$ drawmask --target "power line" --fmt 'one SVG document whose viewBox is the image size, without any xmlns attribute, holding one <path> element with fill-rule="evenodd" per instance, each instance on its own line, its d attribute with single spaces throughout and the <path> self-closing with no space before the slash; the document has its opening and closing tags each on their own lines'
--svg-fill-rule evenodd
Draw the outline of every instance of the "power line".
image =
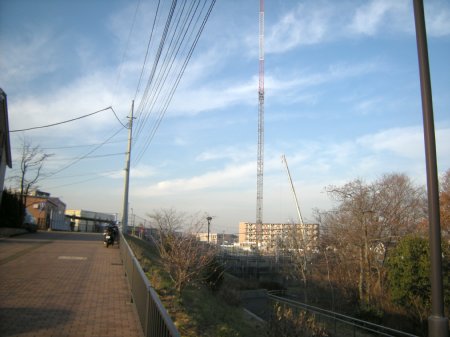
<svg viewBox="0 0 450 337">
<path fill-rule="evenodd" d="M 83 159 L 84 159 L 94 152 L 99 148 L 105 144 L 115 136 L 121 131 L 124 129 L 122 128 L 119 129 L 119 130 L 115 132 L 112 136 L 107 139 L 102 143 L 94 148 L 94 149 L 90 151 L 86 154 L 82 156 L 77 158 L 70 163 L 55 171 L 49 174 L 45 177 L 41 180 L 43 180 L 56 174 L 72 166 L 77 163 Z"/>
<path fill-rule="evenodd" d="M 97 145 L 103 144 L 104 145 L 103 143 L 91 143 L 93 144 L 89 144 L 73 145 L 69 146 L 51 147 L 40 147 L 40 149 L 44 150 L 48 150 L 67 149 L 76 148 L 87 147 L 91 147 Z M 112 141 L 108 142 L 108 144 L 126 142 L 126 140 L 119 140 L 115 141 Z M 13 149 L 20 150 L 23 148 L 16 147 Z"/>
<path fill-rule="evenodd" d="M 49 180 L 70 179 L 76 177 L 83 177 L 97 175 L 101 176 L 105 175 L 109 175 L 114 174 L 118 172 L 118 170 L 113 170 L 115 171 L 94 172 L 88 172 L 80 174 L 73 174 L 65 176 L 56 176 L 45 178 L 48 180 Z"/>
<path fill-rule="evenodd" d="M 139 91 L 142 78 L 146 63 L 151 43 L 153 39 L 152 39 L 156 22 L 157 17 L 159 12 L 160 2 L 160 0 L 158 0 L 157 9 L 156 7 L 155 16 L 153 22 L 152 29 L 150 34 L 149 39 L 147 46 L 146 52 L 143 64 L 137 86 L 134 98 L 135 101 Z"/>
<path fill-rule="evenodd" d="M 112 107 L 110 107 L 114 115 L 120 124 L 125 128 L 127 128 L 127 126 L 122 123 L 118 117 L 115 111 Z"/>
<path fill-rule="evenodd" d="M 93 143 L 89 144 L 71 145 L 65 146 L 45 147 L 38 147 L 42 150 L 50 150 L 69 149 L 80 148 L 87 147 L 91 147 L 93 146 L 103 144 L 101 143 Z M 122 143 L 127 141 L 125 140 L 115 140 L 117 141 L 112 141 L 108 142 L 108 144 L 117 143 Z M 22 150 L 22 147 L 13 147 L 14 150 Z"/>
<path fill-rule="evenodd" d="M 141 0 L 138 0 L 137 3 L 132 22 L 129 33 L 128 34 L 127 40 L 122 56 L 117 75 L 116 80 L 113 91 L 114 94 L 113 97 L 117 96 L 115 94 L 117 90 L 117 88 L 121 75 L 124 62 L 127 52 L 129 45 L 130 40 L 134 27 L 136 20 L 137 15 Z M 116 117 L 122 125 L 122 123 L 116 116 Z"/>
<path fill-rule="evenodd" d="M 27 131 L 37 129 L 45 128 L 59 125 L 71 122 L 84 118 L 88 117 L 107 110 L 110 109 L 114 112 L 114 111 L 110 105 L 109 107 L 81 116 L 64 121 L 56 123 L 40 126 L 27 128 L 23 129 L 14 130 L 10 130 L 11 133 L 16 132 Z"/>
<path fill-rule="evenodd" d="M 93 159 L 107 157 L 122 155 L 126 154 L 123 152 L 119 152 L 121 153 L 112 153 L 106 154 L 92 155 L 83 157 L 83 159 Z M 55 158 L 53 159 L 47 159 L 47 161 L 56 162 L 66 161 L 74 158 Z M 78 156 L 77 158 L 74 159 L 78 159 Z"/>
<path fill-rule="evenodd" d="M 144 110 L 148 96 L 149 91 L 153 81 L 154 77 L 163 49 L 166 39 L 167 35 L 175 9 L 177 1 L 173 0 L 165 25 L 163 33 L 160 42 L 155 58 L 151 72 L 149 76 L 145 90 L 140 103 L 137 110 L 137 117 L 139 118 Z M 136 137 L 139 137 L 141 127 L 138 127 Z"/>
<path fill-rule="evenodd" d="M 46 187 L 47 190 L 52 190 L 57 188 L 69 186 L 76 185 L 90 181 L 99 179 L 99 176 L 101 177 L 105 177 L 100 175 L 95 177 L 94 177 L 87 179 L 75 182 L 65 184 L 61 185 Z"/>
<path fill-rule="evenodd" d="M 135 163 L 137 164 L 143 156 L 150 144 L 159 127 L 164 116 L 179 84 L 186 68 L 189 62 L 195 48 L 206 24 L 208 20 L 212 10 L 215 4 L 216 0 L 213 0 L 211 3 L 198 31 L 186 57 L 184 62 L 173 84 L 171 89 L 167 95 L 164 102 L 162 104 L 162 108 L 159 114 L 157 119 L 153 125 L 152 129 L 143 148 L 139 154 Z M 181 45 L 180 44 L 175 55 L 176 56 Z M 197 20 L 197 22 L 200 17 L 200 13 Z M 181 44 L 184 40 L 183 37 Z M 202 8 L 201 12 L 204 10 Z M 185 36 L 187 32 L 183 35 Z M 172 62 L 174 62 L 174 58 Z"/>
<path fill-rule="evenodd" d="M 126 154 L 123 152 L 120 152 L 118 153 L 102 154 L 101 155 L 89 156 L 84 157 L 83 159 L 87 159 L 100 158 L 115 156 L 122 155 Z"/>
<path fill-rule="evenodd" d="M 137 142 L 138 138 L 146 123 L 151 113 L 153 112 L 156 105 L 172 69 L 174 63 L 191 25 L 193 19 L 198 11 L 199 1 L 193 14 L 191 15 L 195 2 L 192 2 L 191 6 L 187 14 L 181 29 L 180 29 L 174 45 L 174 39 L 182 17 L 185 7 L 184 5 L 181 11 L 177 21 L 168 47 L 167 47 L 163 61 L 160 67 L 150 96 L 146 96 L 144 105 L 140 105 L 143 111 L 145 106 L 150 106 L 149 111 L 141 122 L 137 131 L 135 142 Z M 186 29 L 186 24 L 190 16 L 192 17 Z"/>
<path fill-rule="evenodd" d="M 175 27 L 173 31 L 172 37 L 169 46 L 166 50 L 164 58 L 155 79 L 155 75 L 154 71 L 151 75 L 151 79 L 153 87 L 149 96 L 146 91 L 143 96 L 139 108 L 141 113 L 143 112 L 146 106 L 150 106 L 147 113 L 146 113 L 137 130 L 135 141 L 136 143 L 141 132 L 153 110 L 159 97 L 164 84 L 169 74 L 170 73 L 166 72 L 167 68 L 168 61 L 167 61 L 169 53 L 173 44 L 173 40 L 181 19 L 186 4 L 185 2 L 180 12 L 179 10 L 180 15 L 179 16 Z M 196 2 L 192 2 L 191 9 L 194 4 Z M 162 45 L 164 48 L 165 40 Z M 153 85 L 154 81 L 157 83 Z M 175 60 L 173 58 L 172 62 Z"/>
</svg>

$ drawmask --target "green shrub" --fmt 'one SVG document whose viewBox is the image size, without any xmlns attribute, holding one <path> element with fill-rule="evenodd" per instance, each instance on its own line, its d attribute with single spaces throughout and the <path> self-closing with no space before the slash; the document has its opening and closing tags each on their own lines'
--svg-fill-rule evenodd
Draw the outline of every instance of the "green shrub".
<svg viewBox="0 0 450 337">
<path fill-rule="evenodd" d="M 409 236 L 402 239 L 389 255 L 387 261 L 389 288 L 393 302 L 410 312 L 413 308 L 412 315 L 424 322 L 430 311 L 431 286 L 430 281 L 430 260 L 429 243 L 426 239 L 414 236 Z M 442 248 L 443 255 L 442 272 L 443 277 L 445 305 L 450 307 L 450 265 L 449 261 L 450 249 L 448 243 L 443 243 Z"/>
</svg>

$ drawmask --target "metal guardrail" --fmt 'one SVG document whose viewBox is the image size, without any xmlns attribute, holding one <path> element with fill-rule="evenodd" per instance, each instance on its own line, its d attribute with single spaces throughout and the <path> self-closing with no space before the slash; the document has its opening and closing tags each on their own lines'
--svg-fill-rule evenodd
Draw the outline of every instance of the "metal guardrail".
<svg viewBox="0 0 450 337">
<path fill-rule="evenodd" d="M 365 321 L 331 311 L 312 306 L 283 297 L 274 295 L 277 291 L 267 293 L 268 298 L 277 302 L 286 304 L 293 307 L 299 308 L 308 312 L 315 314 L 318 319 L 329 320 L 334 326 L 334 336 L 340 336 L 339 332 L 337 328 L 337 323 L 341 323 L 341 329 L 346 331 L 342 336 L 349 336 L 350 330 L 353 334 L 353 337 L 360 335 L 365 332 L 377 336 L 400 337 L 419 337 L 415 335 Z M 347 328 L 342 328 L 343 325 Z"/>
<path fill-rule="evenodd" d="M 126 274 L 131 291 L 132 300 L 135 304 L 141 325 L 145 336 L 148 337 L 180 337 L 180 335 L 162 303 L 161 302 L 156 292 L 151 286 L 148 279 L 122 233 L 120 233 L 120 251 Z"/>
</svg>

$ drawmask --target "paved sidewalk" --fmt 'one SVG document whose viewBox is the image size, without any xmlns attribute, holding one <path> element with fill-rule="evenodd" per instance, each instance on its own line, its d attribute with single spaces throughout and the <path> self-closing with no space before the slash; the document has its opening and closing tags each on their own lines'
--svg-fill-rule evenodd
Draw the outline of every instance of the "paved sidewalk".
<svg viewBox="0 0 450 337">
<path fill-rule="evenodd" d="M 92 337 L 96 336 L 121 337 L 142 337 L 143 335 L 134 306 L 130 301 L 130 294 L 117 246 L 104 248 L 101 234 L 83 233 L 40 232 L 7 239 L 0 239 L 0 336 Z"/>
</svg>

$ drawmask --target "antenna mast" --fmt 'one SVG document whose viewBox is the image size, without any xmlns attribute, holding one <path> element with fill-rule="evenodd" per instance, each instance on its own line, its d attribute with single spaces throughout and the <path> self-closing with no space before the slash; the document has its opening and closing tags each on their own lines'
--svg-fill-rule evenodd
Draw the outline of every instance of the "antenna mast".
<svg viewBox="0 0 450 337">
<path fill-rule="evenodd" d="M 264 0 L 260 0 L 259 25 L 259 86 L 258 95 L 259 99 L 258 120 L 258 143 L 257 166 L 257 199 L 256 224 L 262 225 L 263 221 L 263 180 L 264 158 Z"/>
</svg>

